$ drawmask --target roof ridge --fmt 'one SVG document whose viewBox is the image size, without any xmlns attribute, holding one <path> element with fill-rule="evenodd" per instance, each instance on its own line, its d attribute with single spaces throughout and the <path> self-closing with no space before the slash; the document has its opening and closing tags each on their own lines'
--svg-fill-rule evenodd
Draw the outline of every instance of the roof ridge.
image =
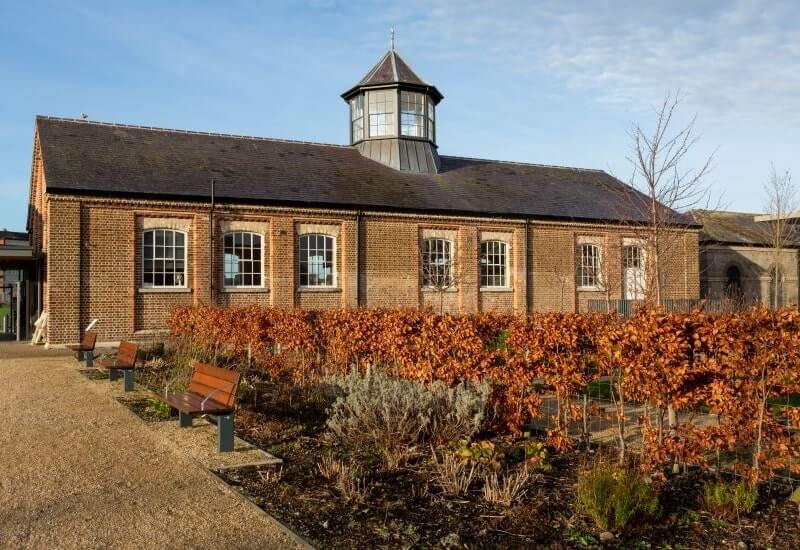
<svg viewBox="0 0 800 550">
<path fill-rule="evenodd" d="M 390 53 L 390 57 L 393 74 L 394 79 L 395 81 L 399 81 L 399 77 L 397 69 L 396 57 L 397 56 L 393 48 Z"/>
<path fill-rule="evenodd" d="M 279 138 L 276 138 L 238 134 L 230 134 L 224 133 L 168 128 L 153 126 L 119 123 L 79 119 L 46 115 L 36 115 L 36 119 L 48 120 L 113 127 L 147 130 L 193 135 L 199 135 L 246 139 L 258 141 L 264 141 L 290 143 L 332 147 L 349 149 L 352 147 L 348 145 Z"/>
<path fill-rule="evenodd" d="M 517 161 L 494 159 L 470 157 L 454 155 L 440 155 L 441 158 L 448 158 L 462 160 L 477 161 L 507 164 L 514 164 L 518 165 L 567 170 L 586 172 L 606 173 L 603 169 L 574 167 L 560 165 L 556 165 Z"/>
</svg>

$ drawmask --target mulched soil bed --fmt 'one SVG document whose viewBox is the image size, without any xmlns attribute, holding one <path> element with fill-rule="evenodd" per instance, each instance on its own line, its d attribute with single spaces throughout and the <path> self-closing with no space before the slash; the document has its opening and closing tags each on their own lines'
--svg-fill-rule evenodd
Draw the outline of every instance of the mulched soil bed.
<svg viewBox="0 0 800 550">
<path fill-rule="evenodd" d="M 219 472 L 220 477 L 319 548 L 567 548 L 600 546 L 600 529 L 574 509 L 575 488 L 579 466 L 594 455 L 581 450 L 552 457 L 552 471 L 540 473 L 522 502 L 509 508 L 484 502 L 478 492 L 464 499 L 444 497 L 430 477 L 430 468 L 421 460 L 398 472 L 383 472 L 375 461 L 359 457 L 372 489 L 362 503 L 350 503 L 319 473 L 318 462 L 328 453 L 344 459 L 345 455 L 326 438 L 322 417 L 312 411 L 265 403 L 244 405 L 237 414 L 237 435 L 285 460 L 281 468 L 244 468 Z M 611 542 L 611 546 L 642 548 L 745 548 L 794 548 L 799 548 L 798 507 L 787 501 L 788 489 L 774 486 L 771 494 L 764 488 L 755 511 L 736 525 L 716 520 L 698 510 L 704 479 L 698 471 L 669 481 L 661 493 L 662 516 L 651 522 L 638 522 L 623 537 Z"/>
<path fill-rule="evenodd" d="M 290 386 L 256 383 L 256 390 L 240 402 L 236 418 L 236 435 L 284 460 L 282 466 L 232 469 L 216 472 L 222 479 L 319 548 L 600 548 L 600 530 L 587 518 L 577 512 L 574 505 L 577 476 L 582 463 L 597 457 L 593 452 L 579 451 L 552 456 L 550 472 L 540 472 L 522 502 L 509 508 L 484 502 L 479 491 L 463 499 L 444 497 L 430 476 L 430 467 L 421 459 L 397 472 L 384 472 L 376 461 L 367 457 L 349 457 L 326 437 L 324 407 Z M 789 489 L 781 486 L 763 487 L 755 510 L 736 524 L 716 520 L 701 510 L 700 499 L 705 479 L 700 472 L 691 472 L 666 482 L 660 494 L 661 512 L 657 520 L 639 522 L 606 546 L 632 548 L 755 548 L 800 549 L 800 524 L 797 506 L 787 501 Z M 319 460 L 328 453 L 343 460 L 356 459 L 362 465 L 371 487 L 366 500 L 351 504 L 318 471 Z M 147 422 L 165 420 L 146 413 L 147 399 L 119 399 Z"/>
</svg>

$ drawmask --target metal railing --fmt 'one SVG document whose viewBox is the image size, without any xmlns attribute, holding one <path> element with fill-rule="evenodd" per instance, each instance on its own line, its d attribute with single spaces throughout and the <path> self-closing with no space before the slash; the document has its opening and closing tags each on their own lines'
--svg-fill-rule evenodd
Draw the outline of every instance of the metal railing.
<svg viewBox="0 0 800 550">
<path fill-rule="evenodd" d="M 663 299 L 661 305 L 662 312 L 688 312 L 700 308 L 707 312 L 724 312 L 737 311 L 762 303 L 755 300 L 746 302 L 715 298 L 707 299 Z M 601 299 L 596 299 L 587 301 L 587 311 L 598 313 L 616 312 L 624 317 L 629 318 L 640 308 L 644 305 L 644 300 L 613 299 L 609 300 Z"/>
</svg>

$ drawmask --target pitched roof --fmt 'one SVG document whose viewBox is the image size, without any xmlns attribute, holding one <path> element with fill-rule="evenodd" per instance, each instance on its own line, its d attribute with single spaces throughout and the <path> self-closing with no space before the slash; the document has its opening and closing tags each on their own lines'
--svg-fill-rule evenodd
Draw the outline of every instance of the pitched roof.
<svg viewBox="0 0 800 550">
<path fill-rule="evenodd" d="M 219 201 L 256 203 L 276 205 L 438 213 L 445 214 L 618 221 L 645 221 L 646 205 L 642 196 L 604 171 L 442 156 L 439 174 L 402 173 L 364 157 L 354 147 L 335 145 L 160 129 L 44 117 L 37 117 L 36 125 L 48 191 L 72 193 L 171 198 L 208 201 L 211 177 L 217 181 L 216 194 Z"/>
<path fill-rule="evenodd" d="M 709 242 L 758 246 L 769 246 L 769 228 L 768 223 L 755 221 L 756 216 L 762 215 L 757 213 L 736 212 L 716 210 L 693 210 L 689 213 L 695 221 L 702 226 L 700 238 L 702 242 Z M 794 246 L 800 246 L 799 240 Z"/>
<path fill-rule="evenodd" d="M 357 90 L 363 88 L 396 84 L 401 85 L 406 85 L 410 87 L 424 89 L 433 95 L 437 104 L 443 97 L 440 92 L 433 86 L 423 81 L 399 55 L 395 50 L 390 49 L 366 75 L 354 86 L 341 96 L 347 98 Z"/>
<path fill-rule="evenodd" d="M 24 232 L 8 231 L 10 230 L 2 229 L 0 231 L 0 239 L 16 240 L 20 240 L 27 241 L 28 239 L 28 233 Z"/>
</svg>

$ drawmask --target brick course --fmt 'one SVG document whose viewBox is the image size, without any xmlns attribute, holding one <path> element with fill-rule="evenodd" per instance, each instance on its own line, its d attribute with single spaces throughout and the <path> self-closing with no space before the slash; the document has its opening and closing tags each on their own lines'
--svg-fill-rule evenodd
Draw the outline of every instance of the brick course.
<svg viewBox="0 0 800 550">
<path fill-rule="evenodd" d="M 512 220 L 371 213 L 346 212 L 229 205 L 218 206 L 215 216 L 215 268 L 213 298 L 210 283 L 208 206 L 199 203 L 111 199 L 47 194 L 34 203 L 42 221 L 33 234 L 41 235 L 42 251 L 47 260 L 46 304 L 50 315 L 49 342 L 56 345 L 76 341 L 88 320 L 97 318 L 100 341 L 114 341 L 163 330 L 170 308 L 180 304 L 248 305 L 253 303 L 288 308 L 391 307 L 439 307 L 441 297 L 446 312 L 491 311 L 521 313 L 536 310 L 584 310 L 588 299 L 606 297 L 606 292 L 576 291 L 575 260 L 576 243 L 579 236 L 596 236 L 608 244 L 608 291 L 611 297 L 622 297 L 619 250 L 623 238 L 634 236 L 629 228 L 611 225 Z M 187 289 L 182 291 L 141 289 L 141 222 L 148 219 L 169 220 L 187 225 Z M 225 225 L 239 221 L 257 223 L 264 227 L 264 289 L 227 291 L 222 284 L 222 237 Z M 336 253 L 337 289 L 299 290 L 296 265 L 298 228 L 305 223 L 337 226 Z M 440 293 L 421 288 L 420 248 L 423 231 L 444 231 L 453 233 L 459 288 Z M 698 298 L 698 231 L 686 230 L 678 233 L 679 246 L 671 247 L 663 262 L 667 267 L 664 296 L 679 298 Z M 508 235 L 510 289 L 480 290 L 478 262 L 481 232 Z"/>
</svg>

